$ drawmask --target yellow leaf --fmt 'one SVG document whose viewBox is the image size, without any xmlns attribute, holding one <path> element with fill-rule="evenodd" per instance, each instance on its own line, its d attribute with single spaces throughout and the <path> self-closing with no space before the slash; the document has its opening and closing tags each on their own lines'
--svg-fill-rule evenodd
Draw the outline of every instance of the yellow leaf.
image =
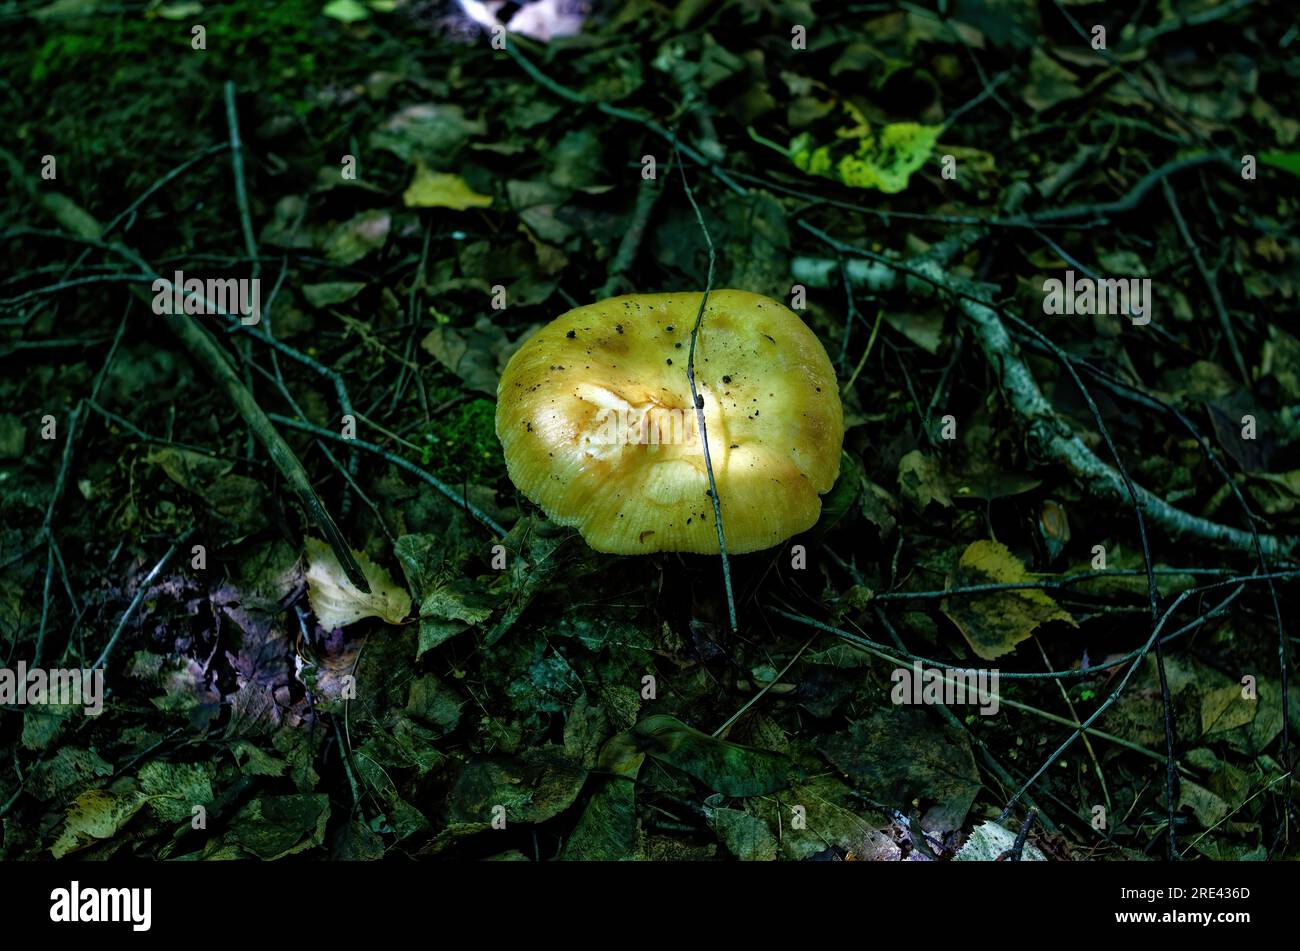
<svg viewBox="0 0 1300 951">
<path fill-rule="evenodd" d="M 1243 697 L 1243 688 L 1238 683 L 1207 692 L 1202 696 L 1201 709 L 1201 719 L 1202 733 L 1206 735 L 1226 732 L 1251 723 L 1255 718 L 1258 707 L 1258 701 Z"/>
<path fill-rule="evenodd" d="M 63 829 L 50 851 L 56 859 L 73 852 L 88 847 L 97 841 L 110 838 L 138 812 L 148 798 L 135 790 L 128 790 L 120 795 L 101 789 L 91 789 L 80 794 L 69 806 Z"/>
<path fill-rule="evenodd" d="M 946 597 L 941 606 L 943 611 L 961 631 L 976 654 L 986 660 L 994 659 L 1013 650 L 1017 644 L 1031 636 L 1043 623 L 1061 621 L 1077 628 L 1075 620 L 1041 589 L 1021 589 Z M 966 548 L 951 575 L 949 588 L 988 584 L 1014 584 L 1033 580 L 1022 564 L 1004 545 L 994 541 L 977 541 Z"/>
<path fill-rule="evenodd" d="M 835 131 L 838 142 L 833 145 L 816 146 L 808 134 L 803 133 L 791 141 L 788 154 L 797 167 L 809 174 L 835 178 L 852 187 L 875 188 L 890 195 L 905 190 L 912 174 L 928 160 L 936 144 L 940 127 L 908 122 L 887 124 L 874 131 L 857 110 L 845 106 L 854 124 Z"/>
<path fill-rule="evenodd" d="M 352 551 L 371 589 L 371 594 L 364 594 L 350 583 L 330 546 L 318 539 L 307 537 L 305 541 L 308 564 L 306 575 L 309 600 L 320 626 L 327 630 L 343 627 L 365 617 L 378 617 L 390 624 L 400 624 L 409 612 L 412 602 L 408 593 L 393 582 L 387 571 L 375 564 L 362 552 Z"/>
<path fill-rule="evenodd" d="M 475 207 L 486 207 L 492 205 L 492 197 L 476 193 L 459 175 L 431 171 L 423 162 L 418 162 L 414 179 L 403 195 L 405 206 L 410 207 L 443 207 L 458 210 L 464 210 Z"/>
</svg>

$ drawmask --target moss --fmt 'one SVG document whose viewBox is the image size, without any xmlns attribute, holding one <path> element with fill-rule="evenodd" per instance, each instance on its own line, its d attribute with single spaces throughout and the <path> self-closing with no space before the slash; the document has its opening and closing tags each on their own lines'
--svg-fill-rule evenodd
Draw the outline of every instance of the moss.
<svg viewBox="0 0 1300 951">
<path fill-rule="evenodd" d="M 231 78 L 240 92 L 240 117 L 245 139 L 256 144 L 256 129 L 268 117 L 293 115 L 304 125 L 299 140 L 342 142 L 355 112 L 365 108 L 365 99 L 340 101 L 334 93 L 378 70 L 414 68 L 401 44 L 376 31 L 347 30 L 321 15 L 317 0 L 286 0 L 280 3 L 208 5 L 194 21 L 206 27 L 206 49 L 193 50 L 190 22 L 125 11 L 58 20 L 58 30 L 23 28 L 7 39 L 5 56 L 0 57 L 0 128 L 10 129 L 8 148 L 29 155 L 55 154 L 68 195 L 92 211 L 116 210 L 122 190 L 135 195 L 200 148 L 227 138 L 222 83 Z M 159 197 L 158 202 L 175 201 L 171 211 L 182 211 L 196 231 L 215 225 L 227 209 L 211 210 L 199 196 L 213 195 L 230 170 L 226 161 L 211 161 L 190 170 L 183 182 Z M 3 94 L 6 89 L 24 89 L 25 99 Z M 43 103 L 45 115 L 35 119 L 32 103 Z M 324 70 L 323 65 L 347 64 L 345 69 Z M 322 77 L 327 75 L 332 84 L 322 90 Z"/>
<path fill-rule="evenodd" d="M 440 479 L 456 484 L 465 482 L 490 485 L 504 476 L 504 455 L 495 433 L 495 403 L 485 399 L 475 399 L 454 407 L 438 420 L 430 432 L 425 433 L 420 442 L 422 450 L 419 462 Z"/>
</svg>

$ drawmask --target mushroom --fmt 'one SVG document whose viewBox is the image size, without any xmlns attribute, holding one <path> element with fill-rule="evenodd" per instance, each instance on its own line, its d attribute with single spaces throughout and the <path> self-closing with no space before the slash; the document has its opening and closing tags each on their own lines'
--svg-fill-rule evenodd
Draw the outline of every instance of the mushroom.
<svg viewBox="0 0 1300 951">
<path fill-rule="evenodd" d="M 577 528 L 592 548 L 607 553 L 634 554 L 668 551 L 717 554 L 719 548 L 709 481 L 686 369 L 701 293 L 660 293 L 615 297 L 568 311 L 537 332 L 511 358 L 499 382 L 496 426 L 511 481 L 555 522 Z M 744 553 L 771 547 L 815 525 L 821 511 L 820 494 L 829 491 L 838 476 L 843 436 L 842 409 L 832 365 L 821 343 L 796 315 L 775 300 L 741 290 L 710 291 L 696 346 L 694 369 L 729 552 Z"/>
</svg>

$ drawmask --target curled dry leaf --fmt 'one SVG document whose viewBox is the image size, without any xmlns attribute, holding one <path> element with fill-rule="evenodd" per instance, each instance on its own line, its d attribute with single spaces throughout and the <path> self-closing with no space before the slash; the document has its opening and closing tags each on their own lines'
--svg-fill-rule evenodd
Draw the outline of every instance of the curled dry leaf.
<svg viewBox="0 0 1300 951">
<path fill-rule="evenodd" d="M 305 543 L 307 554 L 308 599 L 321 627 L 328 630 L 345 626 L 365 617 L 378 617 L 390 624 L 400 624 L 411 609 L 411 598 L 405 590 L 394 583 L 386 570 L 372 562 L 364 553 L 354 550 L 354 555 L 371 589 L 371 594 L 363 594 L 350 583 L 332 550 L 324 541 L 307 536 Z"/>
</svg>

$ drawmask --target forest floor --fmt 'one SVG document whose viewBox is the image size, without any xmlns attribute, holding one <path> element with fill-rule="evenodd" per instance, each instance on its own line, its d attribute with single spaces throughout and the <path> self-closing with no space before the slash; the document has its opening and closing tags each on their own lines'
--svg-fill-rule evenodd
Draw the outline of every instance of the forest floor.
<svg viewBox="0 0 1300 951">
<path fill-rule="evenodd" d="M 102 713 L 0 691 L 0 858 L 455 857 L 610 859 L 1294 858 L 1300 695 L 1295 676 L 1300 476 L 1300 150 L 1300 40 L 1290 5 L 1272 2 L 1093 5 L 969 0 L 943 16 L 914 3 L 638 2 L 597 9 L 580 34 L 546 41 L 511 32 L 503 48 L 450 2 L 72 3 L 0 3 L 0 512 L 0 668 L 103 669 Z M 815 529 L 767 552 L 731 556 L 729 589 L 716 556 L 604 556 L 551 522 L 510 483 L 493 426 L 497 378 L 524 336 L 570 308 L 616 294 L 706 288 L 749 289 L 792 306 L 823 343 L 839 376 L 846 428 L 841 474 Z M 167 317 L 155 280 L 257 280 L 257 312 Z M 996 681 L 977 699 L 956 697 L 934 676 L 968 668 Z M 353 556 L 373 591 L 364 597 L 343 575 Z"/>
</svg>

